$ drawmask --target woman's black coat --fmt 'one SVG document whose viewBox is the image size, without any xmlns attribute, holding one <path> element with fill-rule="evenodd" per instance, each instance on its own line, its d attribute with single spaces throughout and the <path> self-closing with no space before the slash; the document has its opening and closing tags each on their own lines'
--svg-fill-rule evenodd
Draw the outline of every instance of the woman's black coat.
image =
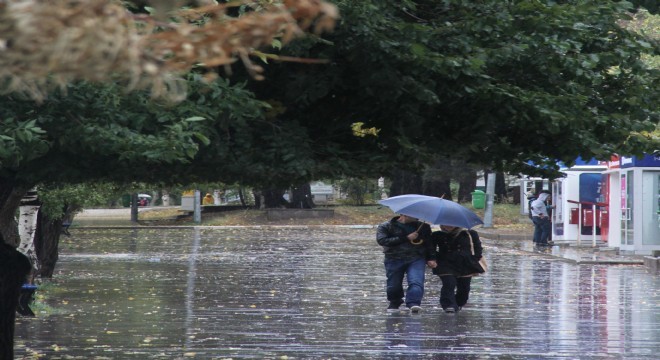
<svg viewBox="0 0 660 360">
<path fill-rule="evenodd" d="M 455 232 L 436 231 L 432 233 L 432 239 L 436 247 L 436 253 L 437 267 L 433 269 L 433 274 L 440 275 L 466 276 L 476 273 L 475 269 L 470 266 L 470 258 L 476 262 L 482 257 L 483 248 L 477 232 L 473 230 L 462 229 L 462 230 Z M 471 253 L 470 239 L 471 235 L 474 246 L 474 257 Z"/>
</svg>

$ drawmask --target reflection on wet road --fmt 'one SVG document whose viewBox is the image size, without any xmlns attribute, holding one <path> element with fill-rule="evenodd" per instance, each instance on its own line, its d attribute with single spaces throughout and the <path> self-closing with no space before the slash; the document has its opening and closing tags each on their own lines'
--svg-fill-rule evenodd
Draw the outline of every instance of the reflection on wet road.
<svg viewBox="0 0 660 360">
<path fill-rule="evenodd" d="M 653 359 L 660 351 L 660 277 L 649 274 L 642 266 L 578 265 L 493 245 L 485 248 L 492 272 L 474 280 L 470 303 L 457 315 L 444 314 L 437 304 L 441 282 L 428 272 L 423 314 L 386 314 L 382 254 L 375 241 L 374 228 L 276 228 L 116 229 L 76 229 L 62 245 L 61 256 L 47 302 L 53 313 L 18 319 L 16 329 L 16 357 L 58 359 L 215 359 L 234 358 L 273 359 L 412 358 L 457 359 L 507 358 L 512 359 L 544 358 L 563 359 L 608 358 Z"/>
</svg>

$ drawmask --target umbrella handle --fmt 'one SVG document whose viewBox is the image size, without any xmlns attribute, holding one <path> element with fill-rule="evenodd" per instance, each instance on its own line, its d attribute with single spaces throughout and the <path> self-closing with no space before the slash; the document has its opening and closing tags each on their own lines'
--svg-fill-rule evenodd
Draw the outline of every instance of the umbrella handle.
<svg viewBox="0 0 660 360">
<path fill-rule="evenodd" d="M 423 243 L 424 241 L 424 239 L 418 239 L 420 240 L 415 239 L 417 240 L 410 240 L 410 242 L 414 245 L 419 245 Z M 424 224 L 425 224 L 423 221 L 415 232 L 419 232 Z"/>
</svg>

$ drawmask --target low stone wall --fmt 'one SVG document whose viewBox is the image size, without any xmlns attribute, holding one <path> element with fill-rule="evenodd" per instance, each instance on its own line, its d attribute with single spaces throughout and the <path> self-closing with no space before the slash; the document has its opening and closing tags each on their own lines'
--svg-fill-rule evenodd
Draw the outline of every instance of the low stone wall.
<svg viewBox="0 0 660 360">
<path fill-rule="evenodd" d="M 244 206 L 240 205 L 203 205 L 202 204 L 201 209 L 203 213 L 210 213 L 227 212 L 231 211 L 248 209 L 249 207 Z"/>
<path fill-rule="evenodd" d="M 267 220 L 283 220 L 292 219 L 315 218 L 330 218 L 334 217 L 334 209 L 266 209 Z"/>
</svg>

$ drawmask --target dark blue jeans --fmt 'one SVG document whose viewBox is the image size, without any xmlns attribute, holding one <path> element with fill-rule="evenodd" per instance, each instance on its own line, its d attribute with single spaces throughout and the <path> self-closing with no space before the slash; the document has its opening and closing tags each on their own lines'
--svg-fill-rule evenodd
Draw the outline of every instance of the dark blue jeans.
<svg viewBox="0 0 660 360">
<path fill-rule="evenodd" d="M 534 236 L 533 239 L 534 243 L 539 244 L 547 244 L 550 237 L 551 227 L 551 220 L 547 217 L 542 218 L 535 216 L 531 218 L 535 226 Z"/>
<path fill-rule="evenodd" d="M 443 309 L 452 308 L 456 310 L 466 304 L 468 300 L 471 286 L 471 277 L 458 277 L 451 275 L 444 275 L 439 277 L 442 281 L 440 300 L 440 304 Z"/>
<path fill-rule="evenodd" d="M 404 276 L 406 277 L 408 285 L 405 294 L 405 300 L 406 306 L 410 307 L 416 305 L 421 305 L 424 292 L 424 287 L 426 263 L 425 259 L 408 260 L 385 259 L 384 263 L 387 279 L 387 285 L 386 289 L 387 297 L 391 304 L 399 305 L 403 303 L 404 292 L 403 285 Z"/>
</svg>

